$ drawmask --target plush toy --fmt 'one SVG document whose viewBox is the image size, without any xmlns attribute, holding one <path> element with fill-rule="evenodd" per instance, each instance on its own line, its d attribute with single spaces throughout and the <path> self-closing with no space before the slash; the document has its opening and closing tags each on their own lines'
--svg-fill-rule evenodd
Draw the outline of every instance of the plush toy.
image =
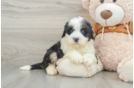
<svg viewBox="0 0 134 88">
<path fill-rule="evenodd" d="M 95 35 L 95 40 L 94 45 L 96 50 L 96 54 L 98 58 L 98 64 L 90 65 L 92 66 L 87 67 L 81 64 L 76 64 L 72 63 L 69 59 L 65 58 L 61 59 L 57 64 L 57 68 L 60 74 L 62 74 L 68 76 L 74 76 L 89 77 L 102 70 L 103 68 L 110 71 L 117 71 L 119 75 L 119 78 L 127 82 L 133 82 L 133 36 L 132 38 L 133 32 L 133 22 L 131 22 L 131 20 L 133 16 L 133 0 L 82 0 L 84 8 L 88 10 L 89 10 L 91 17 L 97 22 L 93 24 L 92 25 Z M 76 70 L 74 69 L 79 68 L 79 70 Z"/>
</svg>

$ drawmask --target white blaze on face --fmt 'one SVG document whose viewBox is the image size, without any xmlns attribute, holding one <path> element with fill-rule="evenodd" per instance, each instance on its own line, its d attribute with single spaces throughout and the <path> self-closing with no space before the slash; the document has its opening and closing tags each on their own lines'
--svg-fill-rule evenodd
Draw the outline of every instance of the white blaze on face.
<svg viewBox="0 0 134 88">
<path fill-rule="evenodd" d="M 76 30 L 80 30 L 81 29 L 82 21 L 84 21 L 84 18 L 80 17 L 76 17 L 70 20 L 68 25 L 70 26 L 74 26 L 72 27 Z"/>
<path fill-rule="evenodd" d="M 105 3 L 103 4 L 102 4 L 96 8 L 95 14 L 96 20 L 95 18 L 96 22 L 97 22 L 101 25 L 106 27 L 107 26 L 116 26 L 114 25 L 118 24 L 123 20 L 124 16 L 124 10 L 119 6 L 113 3 Z M 105 19 L 101 16 L 101 12 L 105 10 L 108 10 L 112 12 L 112 16 L 110 18 L 106 19 Z"/>
<path fill-rule="evenodd" d="M 80 45 L 84 45 L 85 43 L 85 42 L 89 39 L 85 37 L 81 32 L 82 25 L 84 21 L 84 18 L 80 17 L 76 17 L 72 19 L 69 21 L 69 22 L 68 26 L 72 26 L 73 30 L 74 30 L 70 35 L 66 34 L 66 37 L 68 41 L 68 43 L 73 44 Z M 79 39 L 77 43 L 74 41 L 74 38 L 78 38 Z"/>
</svg>

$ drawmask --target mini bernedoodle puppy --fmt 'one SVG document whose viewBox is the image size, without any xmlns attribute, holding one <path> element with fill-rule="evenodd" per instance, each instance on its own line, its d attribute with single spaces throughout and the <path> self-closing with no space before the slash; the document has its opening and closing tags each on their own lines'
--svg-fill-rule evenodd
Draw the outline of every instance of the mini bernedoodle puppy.
<svg viewBox="0 0 134 88">
<path fill-rule="evenodd" d="M 67 58 L 71 60 L 73 63 L 80 64 L 84 64 L 85 66 L 89 66 L 95 63 L 97 63 L 97 59 L 95 53 L 94 45 L 94 40 L 92 28 L 90 24 L 84 18 L 80 17 L 76 17 L 67 22 L 64 28 L 64 32 L 63 33 L 62 38 L 59 42 L 54 45 L 49 49 L 47 51 L 43 59 L 43 62 L 41 63 L 36 64 L 32 65 L 27 65 L 20 68 L 22 70 L 29 70 L 40 69 L 44 69 L 48 75 L 56 75 L 57 73 L 56 67 L 56 63 L 58 60 L 59 59 L 63 58 Z"/>
</svg>

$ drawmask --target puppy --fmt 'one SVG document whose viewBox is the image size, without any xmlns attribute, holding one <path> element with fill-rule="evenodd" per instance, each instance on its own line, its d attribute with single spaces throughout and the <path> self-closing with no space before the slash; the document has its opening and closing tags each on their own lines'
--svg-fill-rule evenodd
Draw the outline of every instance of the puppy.
<svg viewBox="0 0 134 88">
<path fill-rule="evenodd" d="M 73 63 L 80 64 L 84 64 L 85 66 L 89 66 L 95 63 L 97 63 L 97 59 L 95 55 L 94 42 L 92 27 L 91 26 L 84 18 L 80 17 L 76 17 L 67 22 L 64 28 L 64 32 L 63 33 L 62 38 L 59 42 L 54 45 L 49 49 L 47 51 L 43 59 L 43 62 L 41 63 L 36 64 L 32 65 L 27 65 L 20 68 L 22 70 L 27 70 L 40 69 L 44 69 L 48 75 L 56 75 L 57 73 L 56 67 L 56 63 L 58 60 L 59 59 L 63 58 L 67 58 L 71 60 Z"/>
</svg>

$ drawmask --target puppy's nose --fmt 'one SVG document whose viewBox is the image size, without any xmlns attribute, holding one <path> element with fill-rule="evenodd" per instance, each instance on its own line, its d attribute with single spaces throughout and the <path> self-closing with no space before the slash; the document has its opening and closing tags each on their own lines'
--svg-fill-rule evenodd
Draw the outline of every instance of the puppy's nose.
<svg viewBox="0 0 134 88">
<path fill-rule="evenodd" d="M 103 10 L 101 13 L 101 17 L 106 20 L 107 19 L 111 17 L 112 16 L 112 12 L 109 10 Z"/>
<path fill-rule="evenodd" d="M 73 38 L 75 42 L 78 42 L 79 38 Z"/>
</svg>

